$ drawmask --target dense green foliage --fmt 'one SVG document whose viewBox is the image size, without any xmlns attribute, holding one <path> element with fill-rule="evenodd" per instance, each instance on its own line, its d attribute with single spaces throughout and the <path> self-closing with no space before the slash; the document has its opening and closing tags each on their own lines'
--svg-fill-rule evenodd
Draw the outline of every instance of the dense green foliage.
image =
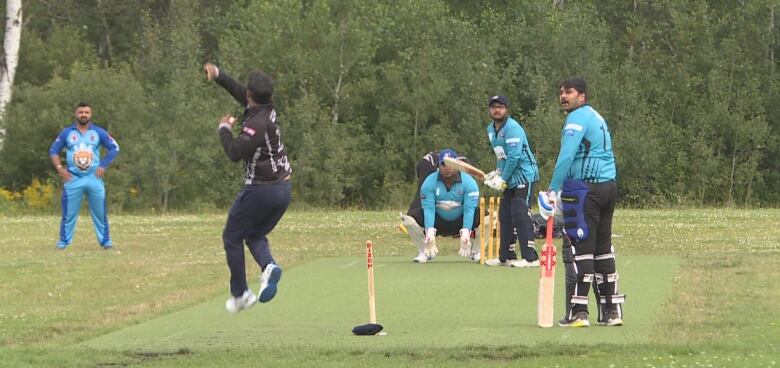
<svg viewBox="0 0 780 368">
<path fill-rule="evenodd" d="M 577 74 L 589 80 L 591 103 L 609 120 L 617 161 L 622 206 L 707 205 L 780 205 L 780 147 L 780 103 L 778 1 L 752 0 L 735 2 L 685 1 L 423 1 L 231 0 L 209 1 L 149 0 L 25 1 L 25 21 L 14 97 L 1 124 L 8 130 L 0 157 L 0 186 L 19 192 L 37 178 L 55 180 L 46 152 L 55 134 L 72 119 L 72 108 L 79 99 L 92 101 L 97 122 L 108 127 L 123 149 L 106 177 L 113 209 L 193 209 L 226 206 L 239 184 L 240 168 L 224 157 L 215 135 L 217 117 L 241 110 L 219 87 L 205 81 L 200 65 L 211 60 L 240 81 L 254 68 L 262 68 L 276 79 L 275 99 L 285 144 L 294 169 L 294 200 L 298 206 L 388 207 L 406 204 L 414 189 L 414 162 L 426 152 L 451 146 L 488 170 L 494 161 L 485 134 L 487 96 L 497 93 L 509 95 L 512 115 L 523 123 L 541 167 L 541 187 L 548 184 L 556 156 L 563 117 L 556 103 L 559 80 Z"/>
</svg>

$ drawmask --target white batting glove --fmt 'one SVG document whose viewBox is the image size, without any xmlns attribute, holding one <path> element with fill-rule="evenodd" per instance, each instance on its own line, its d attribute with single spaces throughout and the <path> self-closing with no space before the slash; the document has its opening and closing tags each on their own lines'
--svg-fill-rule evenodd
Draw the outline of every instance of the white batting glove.
<svg viewBox="0 0 780 368">
<path fill-rule="evenodd" d="M 487 181 L 492 179 L 500 175 L 496 170 L 494 170 L 485 175 L 484 180 Z"/>
<path fill-rule="evenodd" d="M 560 203 L 560 192 L 550 191 L 541 191 L 538 195 L 538 199 L 539 211 L 540 215 L 546 220 L 551 216 L 561 214 Z"/>
<path fill-rule="evenodd" d="M 484 184 L 492 189 L 499 191 L 503 191 L 507 186 L 505 181 L 499 176 L 496 176 L 488 180 L 485 180 Z"/>
<path fill-rule="evenodd" d="M 460 230 L 460 246 L 459 255 L 463 257 L 470 258 L 471 256 L 471 238 L 470 240 L 471 231 L 465 227 Z"/>
<path fill-rule="evenodd" d="M 430 257 L 435 257 L 438 252 L 435 242 L 436 228 L 427 228 L 424 241 L 425 244 L 424 251 L 425 256 Z"/>
<path fill-rule="evenodd" d="M 561 191 L 550 191 L 550 195 L 554 198 L 555 208 L 555 216 L 563 217 L 562 206 L 561 195 Z"/>
<path fill-rule="evenodd" d="M 548 195 L 549 192 L 543 191 L 539 191 L 537 199 L 538 199 L 539 213 L 545 220 L 554 215 L 555 211 L 555 205 L 554 198 Z"/>
</svg>

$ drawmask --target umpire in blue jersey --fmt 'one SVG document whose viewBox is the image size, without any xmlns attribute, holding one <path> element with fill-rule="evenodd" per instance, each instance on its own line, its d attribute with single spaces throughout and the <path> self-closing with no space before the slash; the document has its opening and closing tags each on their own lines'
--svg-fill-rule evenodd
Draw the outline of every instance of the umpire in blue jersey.
<svg viewBox="0 0 780 368">
<path fill-rule="evenodd" d="M 567 297 L 570 304 L 566 315 L 558 324 L 565 327 L 586 327 L 590 325 L 588 318 L 588 296 L 591 285 L 595 282 L 599 313 L 598 319 L 599 325 L 618 326 L 623 324 L 622 304 L 626 296 L 618 293 L 618 275 L 615 263 L 615 251 L 611 241 L 612 220 L 617 197 L 616 170 L 610 133 L 606 121 L 588 102 L 587 86 L 584 78 L 574 77 L 561 82 L 559 90 L 559 102 L 566 115 L 561 134 L 561 147 L 548 191 L 539 195 L 540 208 L 550 208 L 550 203 L 554 203 L 557 210 L 563 213 L 565 233 L 569 238 L 571 246 L 564 250 L 564 260 L 567 264 L 567 270 L 573 270 L 573 277 L 567 277 Z"/>
<path fill-rule="evenodd" d="M 86 194 L 93 223 L 97 237 L 98 244 L 105 249 L 111 249 L 113 245 L 110 236 L 106 202 L 106 193 L 103 178 L 106 170 L 119 152 L 119 146 L 107 131 L 93 122 L 91 105 L 86 102 L 79 102 L 75 108 L 76 121 L 62 130 L 50 147 L 49 154 L 51 161 L 64 183 L 64 189 L 62 195 L 62 214 L 59 237 L 56 247 L 61 250 L 66 249 L 72 241 L 83 197 Z M 60 152 L 66 148 L 66 166 L 61 165 Z M 105 157 L 101 158 L 99 146 L 104 146 L 107 152 Z"/>
<path fill-rule="evenodd" d="M 501 203 L 499 209 L 499 219 L 501 224 L 511 224 L 511 226 L 501 226 L 499 257 L 484 261 L 487 266 L 508 266 L 521 268 L 539 267 L 539 257 L 533 245 L 533 227 L 530 214 L 529 203 L 533 185 L 540 179 L 537 164 L 524 130 L 520 124 L 508 115 L 508 101 L 506 97 L 497 95 L 489 98 L 488 105 L 490 115 L 493 121 L 486 128 L 489 141 L 496 156 L 496 170 L 486 175 L 484 184 L 502 193 Z M 515 250 L 515 243 L 519 244 L 522 259 L 518 259 Z"/>
<path fill-rule="evenodd" d="M 448 236 L 458 235 L 460 239 L 460 255 L 467 258 L 474 258 L 471 238 L 472 230 L 480 224 L 477 210 L 479 190 L 476 180 L 466 173 L 460 172 L 444 165 L 444 157 L 458 158 L 457 152 L 450 149 L 444 149 L 437 155 L 436 160 L 438 168 L 425 177 L 419 191 L 419 205 L 411 207 L 406 215 L 401 214 L 402 223 L 406 229 L 412 241 L 418 250 L 418 256 L 413 259 L 414 262 L 425 263 L 431 260 L 439 252 L 434 239 L 437 235 Z"/>
<path fill-rule="evenodd" d="M 231 161 L 243 161 L 243 186 L 239 192 L 228 214 L 228 218 L 223 233 L 223 242 L 230 274 L 230 297 L 226 303 L 227 312 L 234 313 L 250 307 L 257 301 L 262 303 L 270 301 L 276 294 L 282 270 L 273 259 L 267 235 L 271 232 L 280 220 L 288 207 L 291 197 L 290 175 L 292 170 L 282 142 L 275 109 L 272 102 L 273 82 L 270 76 L 259 70 L 250 72 L 246 86 L 240 84 L 211 63 L 205 63 L 204 68 L 208 80 L 214 80 L 245 107 L 238 135 L 234 137 L 233 128 L 237 120 L 230 116 L 222 116 L 218 126 L 219 138 L 225 152 Z M 247 285 L 244 252 L 245 243 L 261 270 L 259 290 L 256 297 Z"/>
</svg>

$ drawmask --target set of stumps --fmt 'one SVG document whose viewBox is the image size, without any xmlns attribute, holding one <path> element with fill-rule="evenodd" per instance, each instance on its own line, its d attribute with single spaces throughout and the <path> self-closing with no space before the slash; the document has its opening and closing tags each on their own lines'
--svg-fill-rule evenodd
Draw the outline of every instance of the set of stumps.
<svg viewBox="0 0 780 368">
<path fill-rule="evenodd" d="M 375 335 L 383 335 L 386 333 L 380 333 L 384 327 L 377 323 L 375 301 L 374 278 L 373 246 L 370 240 L 366 242 L 367 269 L 368 279 L 368 294 L 369 316 L 369 323 L 367 324 L 357 326 L 353 328 L 352 332 L 356 335 L 366 336 Z"/>
</svg>

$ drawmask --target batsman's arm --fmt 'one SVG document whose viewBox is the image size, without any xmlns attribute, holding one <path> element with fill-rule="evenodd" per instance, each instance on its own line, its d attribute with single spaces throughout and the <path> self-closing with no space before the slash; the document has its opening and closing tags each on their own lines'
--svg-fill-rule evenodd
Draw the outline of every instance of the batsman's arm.
<svg viewBox="0 0 780 368">
<path fill-rule="evenodd" d="M 585 127 L 581 123 L 571 122 L 568 117 L 562 131 L 561 148 L 555 166 L 549 189 L 555 191 L 560 191 L 567 173 L 574 159 L 574 157 L 585 134 Z"/>
</svg>

